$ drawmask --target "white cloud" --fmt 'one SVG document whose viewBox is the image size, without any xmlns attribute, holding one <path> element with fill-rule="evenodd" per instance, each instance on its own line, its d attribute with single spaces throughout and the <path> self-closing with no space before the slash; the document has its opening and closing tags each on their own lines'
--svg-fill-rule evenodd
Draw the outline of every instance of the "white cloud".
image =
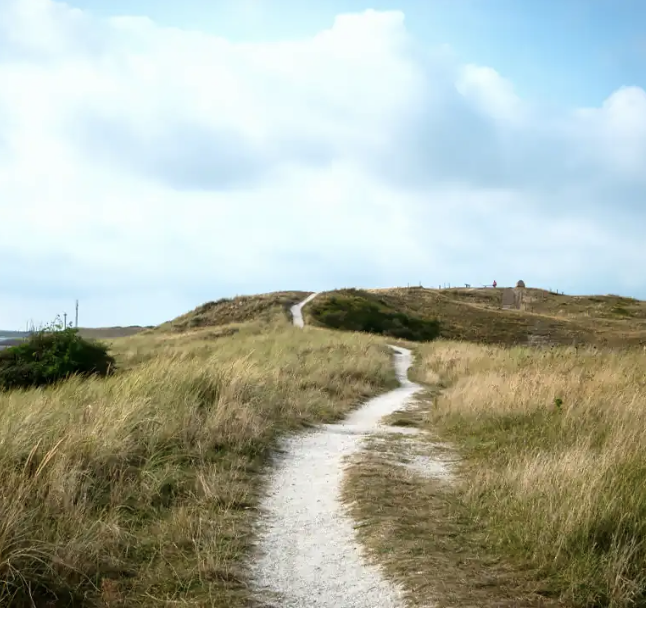
<svg viewBox="0 0 646 618">
<path fill-rule="evenodd" d="M 484 67 L 468 64 L 460 68 L 455 86 L 459 94 L 473 102 L 482 112 L 492 119 L 504 124 L 513 125 L 526 119 L 526 110 L 521 99 L 515 94 L 512 83 L 503 78 L 493 69 L 489 67 Z"/>
<path fill-rule="evenodd" d="M 601 159 L 601 164 L 608 166 L 608 172 L 619 174 L 628 178 L 644 177 L 644 163 L 646 159 L 646 91 L 637 87 L 623 87 L 615 92 L 604 101 L 601 108 L 577 110 L 576 115 L 578 122 L 579 136 L 591 146 L 591 154 Z"/>
<path fill-rule="evenodd" d="M 209 34 L 160 27 L 147 18 L 116 17 L 105 21 L 51 0 L 4 0 L 0 10 L 0 329 L 21 326 L 26 318 L 49 319 L 53 308 L 80 296 L 90 324 L 159 322 L 197 303 L 223 295 L 278 289 L 453 282 L 515 281 L 574 290 L 646 293 L 646 277 L 637 260 L 646 218 L 642 205 L 646 182 L 646 93 L 638 87 L 618 89 L 596 108 L 555 113 L 538 109 L 515 93 L 512 84 L 492 68 L 458 64 L 445 49 L 429 50 L 409 36 L 401 12 L 370 12 L 340 16 L 313 38 L 272 43 L 234 43 Z"/>
</svg>

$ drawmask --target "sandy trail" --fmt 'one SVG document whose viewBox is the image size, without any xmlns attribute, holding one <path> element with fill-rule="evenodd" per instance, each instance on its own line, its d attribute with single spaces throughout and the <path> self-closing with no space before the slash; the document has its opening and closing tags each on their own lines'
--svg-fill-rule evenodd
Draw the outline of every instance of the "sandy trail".
<svg viewBox="0 0 646 618">
<path fill-rule="evenodd" d="M 304 321 L 302 313 L 302 308 L 320 293 L 317 292 L 313 293 L 305 299 L 302 302 L 291 307 L 291 311 L 293 319 L 293 323 L 295 327 L 304 328 Z"/>
<path fill-rule="evenodd" d="M 277 607 L 360 608 L 386 608 L 403 607 L 401 590 L 385 579 L 379 568 L 365 559 L 355 535 L 353 524 L 340 501 L 340 491 L 344 468 L 344 458 L 358 452 L 364 438 L 378 430 L 381 418 L 402 408 L 421 387 L 409 381 L 406 375 L 412 361 L 411 351 L 390 345 L 394 352 L 395 369 L 401 386 L 397 389 L 370 400 L 352 413 L 341 423 L 320 428 L 285 441 L 284 452 L 271 473 L 268 492 L 261 508 L 264 516 L 259 531 L 258 556 L 251 568 L 251 579 L 264 605 Z M 295 325 L 302 327 L 302 306 L 312 299 L 313 295 L 292 309 Z"/>
</svg>

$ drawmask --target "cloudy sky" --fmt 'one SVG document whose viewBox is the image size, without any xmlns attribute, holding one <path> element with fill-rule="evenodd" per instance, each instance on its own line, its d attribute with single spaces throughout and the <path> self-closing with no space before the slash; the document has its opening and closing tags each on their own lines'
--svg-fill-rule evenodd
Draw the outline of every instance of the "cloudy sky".
<svg viewBox="0 0 646 618">
<path fill-rule="evenodd" d="M 79 298 L 81 325 L 157 324 L 210 299 L 282 289 L 318 290 L 349 286 L 374 287 L 414 284 L 512 284 L 521 277 L 530 285 L 579 293 L 619 293 L 646 298 L 646 36 L 646 2 L 637 0 L 107 0 L 0 0 L 0 329 L 21 328 L 29 318 L 39 324 L 73 308 Z"/>
</svg>

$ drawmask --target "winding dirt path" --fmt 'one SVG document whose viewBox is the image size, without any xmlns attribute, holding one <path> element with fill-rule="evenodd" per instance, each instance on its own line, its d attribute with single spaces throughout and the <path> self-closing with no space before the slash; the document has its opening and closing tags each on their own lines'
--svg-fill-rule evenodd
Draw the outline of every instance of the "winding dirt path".
<svg viewBox="0 0 646 618">
<path fill-rule="evenodd" d="M 319 292 L 315 292 L 306 298 L 301 302 L 291 307 L 291 310 L 293 321 L 294 326 L 301 328 L 305 327 L 304 326 L 304 321 L 302 313 L 302 308 L 319 294 Z"/>
<path fill-rule="evenodd" d="M 263 514 L 258 537 L 258 556 L 251 568 L 251 578 L 262 604 L 274 607 L 361 608 L 386 608 L 403 607 L 401 590 L 385 579 L 379 567 L 366 560 L 356 537 L 353 523 L 340 501 L 340 492 L 345 458 L 359 451 L 364 438 L 379 430 L 380 419 L 403 407 L 421 387 L 408 380 L 407 373 L 412 361 L 411 351 L 390 345 L 394 352 L 394 364 L 401 387 L 370 400 L 353 412 L 341 423 L 322 427 L 286 440 L 283 453 L 271 473 L 268 492 L 261 506 Z M 295 326 L 303 328 L 302 307 L 313 298 L 314 294 L 292 308 Z"/>
</svg>

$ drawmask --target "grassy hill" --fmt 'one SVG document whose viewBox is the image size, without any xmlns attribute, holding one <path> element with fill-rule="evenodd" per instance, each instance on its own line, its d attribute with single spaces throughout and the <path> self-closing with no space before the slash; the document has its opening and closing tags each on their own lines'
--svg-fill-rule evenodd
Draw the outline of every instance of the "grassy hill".
<svg viewBox="0 0 646 618">
<path fill-rule="evenodd" d="M 541 338 L 554 343 L 588 343 L 619 348 L 646 344 L 646 302 L 614 296 L 566 296 L 528 289 L 529 310 L 500 310 L 502 290 L 396 288 L 370 291 L 340 290 L 321 294 L 305 308 L 306 322 L 335 328 L 293 329 L 288 308 L 310 293 L 291 291 L 212 301 L 155 328 L 81 329 L 86 337 L 109 338 L 120 372 L 104 380 L 74 378 L 55 387 L 0 394 L 0 455 L 6 499 L 1 501 L 0 606 L 249 606 L 252 602 L 246 570 L 266 465 L 283 435 L 322 422 L 338 421 L 358 402 L 394 386 L 391 358 L 381 337 L 348 331 L 371 329 L 386 336 L 435 335 L 436 323 L 444 340 L 416 345 L 417 363 L 411 378 L 431 386 L 432 400 L 405 420 L 454 445 L 461 457 L 460 484 L 439 486 L 430 478 L 402 474 L 381 458 L 363 470 L 353 488 L 371 526 L 361 528 L 402 581 L 414 576 L 420 604 L 523 606 L 525 597 L 500 598 L 500 567 L 508 564 L 511 584 L 527 578 L 531 590 L 556 604 L 643 606 L 646 590 L 642 566 L 646 552 L 646 517 L 643 350 L 514 349 Z M 443 598 L 432 587 L 440 570 L 446 583 Z M 533 578 L 537 572 L 544 581 L 539 589 Z"/>
<path fill-rule="evenodd" d="M 306 298 L 311 292 L 291 291 L 284 291 L 264 294 L 241 296 L 226 298 L 208 302 L 187 313 L 180 316 L 159 326 L 157 330 L 176 332 L 183 332 L 188 330 L 242 323 L 258 320 L 269 320 L 278 315 L 290 316 L 290 307 Z"/>
<path fill-rule="evenodd" d="M 438 321 L 440 326 L 439 336 L 444 339 L 490 344 L 521 345 L 540 343 L 567 345 L 594 345 L 613 348 L 646 345 L 646 301 L 614 295 L 571 296 L 534 288 L 525 288 L 523 310 L 501 310 L 503 288 L 470 288 L 434 289 L 411 287 L 364 290 L 347 289 L 324 292 L 304 309 L 307 322 L 313 325 L 344 330 L 361 330 L 414 340 L 429 340 L 428 329 L 431 322 Z M 236 325 L 248 323 L 266 324 L 275 320 L 291 320 L 290 307 L 306 298 L 311 293 L 306 291 L 283 291 L 221 299 L 208 302 L 174 319 L 155 327 L 132 326 L 79 329 L 82 336 L 100 339 L 117 339 L 137 334 L 196 332 L 211 329 L 210 336 L 215 336 L 214 327 L 230 327 L 225 334 L 231 334 L 237 330 Z M 357 323 L 359 304 L 362 308 L 361 320 L 371 322 L 367 328 Z M 376 327 L 373 317 L 380 315 L 381 324 Z"/>
<path fill-rule="evenodd" d="M 350 289 L 327 292 L 318 296 L 304 311 L 311 323 L 321 324 L 318 316 L 330 299 L 366 298 L 414 318 L 437 319 L 440 324 L 440 336 L 445 339 L 492 344 L 523 345 L 541 342 L 564 345 L 585 344 L 609 347 L 642 346 L 646 344 L 646 302 L 612 295 L 604 296 L 568 296 L 537 289 L 526 288 L 527 310 L 501 310 L 502 289 L 476 288 L 438 290 L 414 287 L 359 291 Z"/>
<path fill-rule="evenodd" d="M 525 288 L 524 297 L 528 306 L 528 311 L 538 314 L 556 317 L 583 319 L 602 319 L 619 320 L 632 318 L 646 321 L 646 301 L 640 301 L 633 298 L 610 294 L 604 295 L 567 295 L 536 288 Z M 442 290 L 432 290 L 445 297 L 455 300 L 467 302 L 499 310 L 501 306 L 503 292 L 503 288 L 454 288 Z"/>
<path fill-rule="evenodd" d="M 270 321 L 278 316 L 290 317 L 290 307 L 307 297 L 312 292 L 288 291 L 241 296 L 210 301 L 188 312 L 158 326 L 143 327 L 139 326 L 122 326 L 87 328 L 79 327 L 79 334 L 83 337 L 99 339 L 117 339 L 141 333 L 156 333 L 160 331 L 179 333 L 198 329 L 259 321 Z M 26 332 L 12 331 L 0 331 L 0 337 L 20 338 L 26 336 Z"/>
</svg>

